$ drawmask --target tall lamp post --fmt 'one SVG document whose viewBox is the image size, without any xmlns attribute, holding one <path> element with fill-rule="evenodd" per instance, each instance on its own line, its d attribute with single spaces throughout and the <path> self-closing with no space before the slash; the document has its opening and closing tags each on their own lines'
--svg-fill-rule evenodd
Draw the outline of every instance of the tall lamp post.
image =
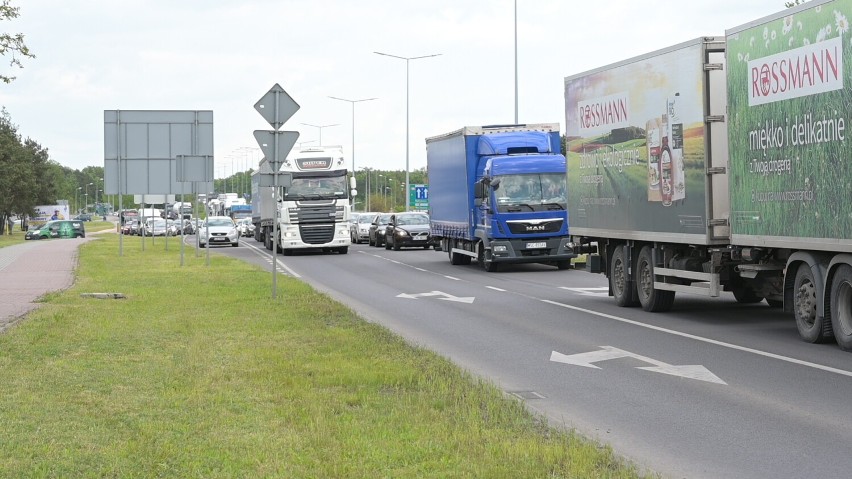
<svg viewBox="0 0 852 479">
<path fill-rule="evenodd" d="M 79 194 L 82 188 L 83 187 L 79 186 L 76 188 L 75 195 L 75 205 L 76 213 L 78 216 L 80 212 L 79 209 Z"/>
<path fill-rule="evenodd" d="M 334 126 L 338 126 L 339 124 L 320 125 L 316 125 L 305 123 L 300 123 L 307 126 L 309 126 L 314 127 L 319 129 L 319 146 L 321 147 L 323 146 L 322 139 L 322 128 L 330 127 Z"/>
<path fill-rule="evenodd" d="M 405 60 L 406 64 L 406 176 L 406 180 L 405 184 L 406 192 L 409 188 L 410 181 L 409 176 L 409 98 L 409 62 L 412 60 L 439 56 L 442 54 L 433 54 L 414 57 L 403 57 L 381 52 L 373 52 L 379 55 Z M 409 212 L 409 205 L 407 201 L 405 210 Z"/>
<path fill-rule="evenodd" d="M 341 101 L 350 102 L 352 107 L 352 135 L 351 144 L 352 166 L 352 173 L 354 176 L 355 170 L 355 108 L 355 104 L 359 102 L 369 101 L 378 99 L 376 98 L 368 98 L 353 100 L 337 97 L 329 96 L 329 98 Z"/>
<path fill-rule="evenodd" d="M 101 187 L 102 181 L 103 183 L 103 178 L 98 178 L 99 181 L 95 188 L 95 212 L 97 215 L 98 199 L 98 193 Z M 100 198 L 103 199 L 103 196 Z"/>
<path fill-rule="evenodd" d="M 85 195 L 86 199 L 85 212 L 88 213 L 88 187 L 93 185 L 95 184 L 91 182 L 86 185 L 86 193 Z"/>
</svg>

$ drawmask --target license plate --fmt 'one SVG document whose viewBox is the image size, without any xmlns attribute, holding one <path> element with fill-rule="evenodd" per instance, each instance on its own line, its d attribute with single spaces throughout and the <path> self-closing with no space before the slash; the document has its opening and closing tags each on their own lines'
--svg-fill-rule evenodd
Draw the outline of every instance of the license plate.
<svg viewBox="0 0 852 479">
<path fill-rule="evenodd" d="M 526 244 L 526 248 L 529 249 L 544 248 L 548 247 L 546 242 L 531 242 Z"/>
<path fill-rule="evenodd" d="M 426 240 L 426 237 L 413 237 L 413 240 L 416 241 L 422 241 Z"/>
</svg>

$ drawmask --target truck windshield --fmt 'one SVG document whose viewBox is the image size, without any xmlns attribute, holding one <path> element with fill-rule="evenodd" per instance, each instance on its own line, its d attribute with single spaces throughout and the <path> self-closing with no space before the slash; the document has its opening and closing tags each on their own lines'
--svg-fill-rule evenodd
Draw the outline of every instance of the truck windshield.
<svg viewBox="0 0 852 479">
<path fill-rule="evenodd" d="M 285 190 L 284 197 L 288 200 L 313 200 L 347 198 L 347 193 L 346 176 L 339 176 L 337 177 L 326 177 L 304 178 L 306 177 L 293 178 L 291 186 Z"/>
<path fill-rule="evenodd" d="M 499 179 L 499 185 L 493 190 L 498 212 L 540 211 L 553 210 L 565 210 L 567 205 L 566 200 L 566 191 L 567 179 L 565 173 L 544 173 L 540 174 L 524 174 L 495 176 L 490 184 L 494 185 Z"/>
</svg>

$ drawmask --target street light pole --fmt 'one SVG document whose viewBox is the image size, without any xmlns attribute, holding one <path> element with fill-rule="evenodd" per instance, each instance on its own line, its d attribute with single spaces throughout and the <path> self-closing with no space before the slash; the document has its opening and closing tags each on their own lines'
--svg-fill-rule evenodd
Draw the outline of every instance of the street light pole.
<svg viewBox="0 0 852 479">
<path fill-rule="evenodd" d="M 414 57 L 403 57 L 380 52 L 374 52 L 374 53 L 385 56 L 405 60 L 406 64 L 406 170 L 405 174 L 406 180 L 405 184 L 406 192 L 409 188 L 410 181 L 409 176 L 409 61 L 419 59 L 439 56 L 442 54 L 433 54 Z M 409 212 L 409 205 L 407 201 L 405 210 Z"/>
<path fill-rule="evenodd" d="M 82 188 L 81 186 L 78 186 L 75 191 L 75 203 L 76 215 L 79 215 L 80 211 L 79 210 L 79 193 Z"/>
<path fill-rule="evenodd" d="M 305 123 L 300 123 L 304 125 L 315 127 L 319 129 L 319 146 L 321 147 L 323 146 L 322 139 L 321 134 L 322 136 L 322 128 L 334 126 L 338 126 L 339 124 L 320 125 L 316 125 Z"/>
<path fill-rule="evenodd" d="M 368 98 L 353 100 L 338 97 L 330 96 L 328 97 L 330 98 L 342 101 L 350 102 L 352 107 L 352 137 L 351 141 L 352 169 L 352 174 L 355 174 L 355 111 L 355 103 L 374 100 L 378 98 Z"/>
<path fill-rule="evenodd" d="M 88 213 L 88 186 L 92 186 L 95 184 L 91 182 L 86 185 L 86 199 L 85 212 Z"/>
<path fill-rule="evenodd" d="M 517 43 L 518 39 L 517 30 L 517 0 L 515 0 L 514 3 L 514 71 L 515 75 L 514 108 L 514 124 L 518 124 L 518 52 Z"/>
</svg>

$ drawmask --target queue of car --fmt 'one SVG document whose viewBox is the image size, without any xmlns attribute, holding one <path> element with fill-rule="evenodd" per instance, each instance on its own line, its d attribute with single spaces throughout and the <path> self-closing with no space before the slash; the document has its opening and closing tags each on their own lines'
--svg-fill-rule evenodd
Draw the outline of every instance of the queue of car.
<svg viewBox="0 0 852 479">
<path fill-rule="evenodd" d="M 365 241 L 371 246 L 397 250 L 402 248 L 415 247 L 426 249 L 434 246 L 431 238 L 429 216 L 426 212 L 414 211 L 410 212 L 386 213 L 378 212 L 358 213 L 354 214 L 350 226 L 350 234 L 353 244 Z"/>
</svg>

